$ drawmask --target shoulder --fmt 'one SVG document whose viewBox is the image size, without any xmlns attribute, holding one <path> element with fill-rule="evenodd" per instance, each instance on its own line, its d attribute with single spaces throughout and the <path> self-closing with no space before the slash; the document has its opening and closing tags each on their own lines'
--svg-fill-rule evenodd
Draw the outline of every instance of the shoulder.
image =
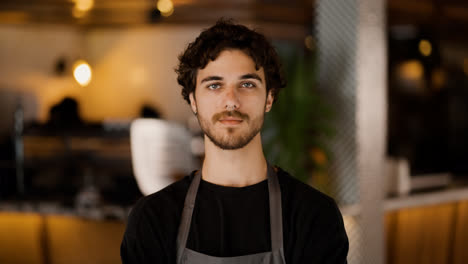
<svg viewBox="0 0 468 264">
<path fill-rule="evenodd" d="M 290 263 L 346 263 L 346 258 L 349 246 L 348 238 L 346 233 L 342 216 L 334 199 L 312 187 L 298 180 L 279 168 L 277 172 L 281 188 L 283 211 L 283 227 L 286 257 L 286 261 Z"/>
<path fill-rule="evenodd" d="M 277 167 L 277 173 L 282 193 L 286 202 L 290 203 L 294 203 L 295 207 L 300 207 L 304 209 L 315 209 L 311 211 L 322 210 L 334 212 L 338 209 L 337 205 L 334 199 L 311 186 L 305 183 L 304 183 L 290 175 L 289 173 L 278 167 Z"/>
<path fill-rule="evenodd" d="M 157 192 L 142 198 L 134 205 L 130 213 L 121 245 L 121 253 L 122 263 L 170 263 L 175 261 L 175 253 L 176 237 L 177 233 L 186 193 L 193 177 L 193 173 Z"/>
<path fill-rule="evenodd" d="M 334 199 L 311 186 L 302 182 L 295 178 L 285 171 L 279 168 L 278 173 L 282 197 L 283 211 L 283 217 L 286 223 L 299 228 L 296 232 L 302 232 L 306 229 L 310 229 L 311 233 L 319 230 L 324 231 L 328 229 L 328 232 L 338 232 L 344 235 L 344 225 L 342 215 Z"/>
<path fill-rule="evenodd" d="M 127 229 L 128 233 L 135 233 L 142 225 L 155 224 L 162 224 L 169 221 L 171 222 L 177 220 L 180 215 L 184 205 L 185 197 L 194 173 L 193 171 L 190 175 L 186 176 L 180 180 L 173 183 L 164 188 L 159 191 L 139 199 L 132 208 L 128 218 Z"/>
<path fill-rule="evenodd" d="M 193 177 L 193 171 L 190 175 L 186 176 L 180 180 L 173 183 L 167 186 L 159 191 L 142 198 L 135 204 L 135 209 L 139 208 L 143 209 L 156 208 L 164 208 L 169 205 L 176 205 L 182 202 L 182 206 L 185 198 L 185 195 L 189 187 L 191 181 Z"/>
</svg>

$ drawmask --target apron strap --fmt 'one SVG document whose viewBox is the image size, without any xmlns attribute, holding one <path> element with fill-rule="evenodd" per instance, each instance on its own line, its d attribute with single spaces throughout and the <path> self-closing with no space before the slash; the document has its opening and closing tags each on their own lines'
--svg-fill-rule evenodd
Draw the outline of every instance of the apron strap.
<svg viewBox="0 0 468 264">
<path fill-rule="evenodd" d="M 196 195 L 197 193 L 201 178 L 201 172 L 197 170 L 194 174 L 193 178 L 185 198 L 185 201 L 177 237 L 177 263 L 181 263 L 182 254 L 186 246 L 190 228 L 193 211 L 195 204 Z"/>
<path fill-rule="evenodd" d="M 282 215 L 282 211 L 281 192 L 279 183 L 277 175 L 273 167 L 269 164 L 267 164 L 268 168 L 268 182 L 269 194 L 270 216 L 270 226 L 271 234 L 272 252 L 284 249 L 283 248 L 283 234 Z"/>
<path fill-rule="evenodd" d="M 272 251 L 283 250 L 283 233 L 282 216 L 281 193 L 280 187 L 277 175 L 271 164 L 267 163 L 267 174 L 269 194 L 270 218 L 271 243 Z M 185 198 L 184 208 L 183 208 L 181 221 L 179 227 L 177 238 L 177 263 L 181 263 L 183 252 L 186 246 L 190 229 L 191 221 L 195 204 L 196 196 L 201 179 L 201 171 L 195 172 L 191 183 Z"/>
</svg>

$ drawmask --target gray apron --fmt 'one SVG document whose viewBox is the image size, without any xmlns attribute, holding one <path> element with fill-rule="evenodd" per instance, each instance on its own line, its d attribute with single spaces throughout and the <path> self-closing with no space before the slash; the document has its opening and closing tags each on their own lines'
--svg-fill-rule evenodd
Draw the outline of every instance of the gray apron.
<svg viewBox="0 0 468 264">
<path fill-rule="evenodd" d="M 177 238 L 177 264 L 266 264 L 285 264 L 283 244 L 282 214 L 281 203 L 281 192 L 277 176 L 275 170 L 268 164 L 268 184 L 269 194 L 270 216 L 271 242 L 273 251 L 241 256 L 229 257 L 216 257 L 200 253 L 186 248 L 187 241 L 190 228 L 192 215 L 195 204 L 196 196 L 201 178 L 201 173 L 195 173 L 186 196 L 183 212 Z"/>
</svg>

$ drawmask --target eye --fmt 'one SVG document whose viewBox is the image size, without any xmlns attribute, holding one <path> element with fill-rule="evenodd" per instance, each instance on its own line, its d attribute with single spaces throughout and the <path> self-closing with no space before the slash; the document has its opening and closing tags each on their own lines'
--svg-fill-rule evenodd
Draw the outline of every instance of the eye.
<svg viewBox="0 0 468 264">
<path fill-rule="evenodd" d="M 244 88 L 254 88 L 255 86 L 255 84 L 251 82 L 245 82 L 240 85 Z"/>
<path fill-rule="evenodd" d="M 212 83 L 214 84 L 210 84 L 206 87 L 211 90 L 215 90 L 219 88 L 220 88 L 220 84 L 216 83 Z"/>
</svg>

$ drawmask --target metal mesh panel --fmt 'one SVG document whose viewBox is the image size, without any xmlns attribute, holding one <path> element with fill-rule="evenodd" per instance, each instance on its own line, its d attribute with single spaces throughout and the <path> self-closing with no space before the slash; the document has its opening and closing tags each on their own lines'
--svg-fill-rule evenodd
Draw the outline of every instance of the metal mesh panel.
<svg viewBox="0 0 468 264">
<path fill-rule="evenodd" d="M 346 205 L 358 202 L 359 196 L 356 157 L 357 150 L 356 143 L 356 58 L 357 18 L 357 1 L 327 0 L 325 1 L 317 1 L 316 16 L 316 30 L 318 53 L 318 81 L 319 89 L 323 94 L 325 99 L 332 105 L 334 112 L 334 125 L 336 132 L 329 147 L 333 155 L 330 166 L 329 177 L 332 194 L 339 204 Z"/>
<path fill-rule="evenodd" d="M 359 204 L 359 216 L 344 215 L 345 223 L 350 244 L 348 263 L 362 263 L 377 264 L 384 263 L 382 214 L 381 209 L 382 198 L 380 194 L 384 152 L 385 130 L 385 46 L 383 24 L 384 0 L 317 0 L 316 5 L 316 34 L 318 53 L 318 85 L 326 100 L 333 106 L 335 134 L 329 145 L 333 155 L 330 161 L 329 180 L 329 189 L 334 197 L 341 206 Z"/>
</svg>

